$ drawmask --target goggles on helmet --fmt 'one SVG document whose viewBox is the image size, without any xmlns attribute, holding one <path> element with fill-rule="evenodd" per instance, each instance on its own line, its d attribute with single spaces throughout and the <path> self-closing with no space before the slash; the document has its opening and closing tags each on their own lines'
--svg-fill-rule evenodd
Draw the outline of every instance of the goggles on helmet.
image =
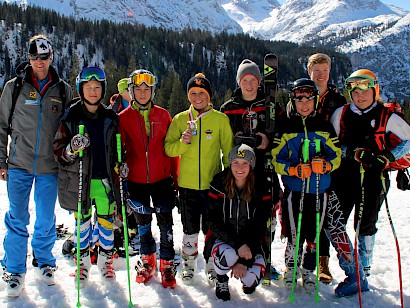
<svg viewBox="0 0 410 308">
<path fill-rule="evenodd" d="M 345 82 L 345 86 L 348 91 L 352 91 L 357 88 L 358 88 L 363 91 L 369 90 L 371 88 L 375 88 L 376 84 L 377 84 L 377 80 L 376 80 L 365 78 L 351 77 L 353 78 L 348 78 Z"/>
<path fill-rule="evenodd" d="M 106 78 L 105 74 L 103 70 L 97 67 L 90 67 L 82 70 L 79 76 L 79 80 L 80 82 L 93 80 L 99 81 L 101 82 L 106 80 Z"/>
<path fill-rule="evenodd" d="M 147 73 L 139 73 L 141 74 L 136 74 L 132 76 L 131 77 L 131 81 L 133 85 L 139 86 L 143 83 L 147 84 L 146 85 L 151 87 L 155 85 L 156 84 L 156 80 L 155 76 Z"/>
<path fill-rule="evenodd" d="M 43 54 L 29 54 L 28 56 L 29 60 L 33 60 L 33 61 L 38 59 L 39 57 L 42 61 L 43 60 L 51 59 L 52 58 L 52 54 L 50 53 L 47 53 Z"/>
</svg>

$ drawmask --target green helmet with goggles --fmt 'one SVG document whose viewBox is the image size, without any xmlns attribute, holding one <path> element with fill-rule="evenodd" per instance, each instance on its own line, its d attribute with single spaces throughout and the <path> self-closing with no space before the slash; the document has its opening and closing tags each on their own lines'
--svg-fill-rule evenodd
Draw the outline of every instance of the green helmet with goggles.
<svg viewBox="0 0 410 308">
<path fill-rule="evenodd" d="M 345 83 L 345 87 L 348 91 L 351 97 L 351 92 L 358 88 L 363 91 L 365 91 L 371 88 L 374 89 L 374 101 L 377 101 L 379 99 L 380 91 L 380 86 L 378 82 L 377 76 L 371 71 L 367 69 L 361 69 L 354 72 L 346 79 Z"/>
<path fill-rule="evenodd" d="M 76 78 L 76 89 L 81 99 L 84 100 L 83 90 L 83 86 L 82 84 L 89 81 L 94 80 L 101 82 L 102 86 L 102 95 L 100 100 L 104 98 L 106 91 L 107 85 L 105 72 L 100 68 L 98 67 L 86 67 L 88 68 L 83 68 Z"/>
<path fill-rule="evenodd" d="M 290 90 L 290 108 L 291 106 L 290 114 L 296 113 L 296 103 L 300 101 L 304 98 L 309 100 L 314 99 L 314 110 L 316 111 L 318 106 L 319 98 L 319 91 L 317 86 L 311 79 L 303 78 L 295 80 Z"/>
<path fill-rule="evenodd" d="M 149 87 L 151 87 L 151 96 L 150 100 L 154 99 L 155 93 L 155 89 L 157 81 L 157 80 L 154 74 L 147 70 L 143 69 L 140 69 L 133 71 L 130 75 L 128 79 L 128 89 L 132 100 L 135 100 L 134 92 L 134 88 L 135 86 L 139 86 L 144 83 Z"/>
</svg>

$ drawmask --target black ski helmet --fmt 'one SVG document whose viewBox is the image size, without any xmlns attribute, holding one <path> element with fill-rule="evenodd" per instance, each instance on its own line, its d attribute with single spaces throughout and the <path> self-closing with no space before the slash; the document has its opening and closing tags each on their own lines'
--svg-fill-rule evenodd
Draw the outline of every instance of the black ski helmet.
<svg viewBox="0 0 410 308">
<path fill-rule="evenodd" d="M 296 102 L 295 97 L 296 99 L 297 92 L 301 92 L 310 93 L 315 97 L 314 110 L 316 111 L 318 107 L 319 97 L 319 92 L 318 88 L 314 82 L 310 79 L 306 78 L 301 78 L 294 81 L 292 87 L 291 87 L 289 96 L 290 98 L 290 105 L 291 109 L 290 112 L 291 114 L 295 112 L 296 112 Z"/>
</svg>

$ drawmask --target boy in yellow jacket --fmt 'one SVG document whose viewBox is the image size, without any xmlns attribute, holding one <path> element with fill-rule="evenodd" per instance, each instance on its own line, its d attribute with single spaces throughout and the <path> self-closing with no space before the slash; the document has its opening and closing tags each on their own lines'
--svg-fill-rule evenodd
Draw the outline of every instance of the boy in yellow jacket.
<svg viewBox="0 0 410 308">
<path fill-rule="evenodd" d="M 202 224 L 202 231 L 206 234 L 208 230 L 205 213 L 208 192 L 212 178 L 222 170 L 221 157 L 221 149 L 223 154 L 222 161 L 224 168 L 228 166 L 228 155 L 234 145 L 233 136 L 228 117 L 222 113 L 213 109 L 210 99 L 212 95 L 210 83 L 202 73 L 198 73 L 188 81 L 187 88 L 188 98 L 191 104 L 189 109 L 178 114 L 174 117 L 168 130 L 165 142 L 165 153 L 171 157 L 180 156 L 180 173 L 178 179 L 181 218 L 183 226 L 183 240 L 182 255 L 183 259 L 182 282 L 189 284 L 193 282 L 198 252 L 198 235 Z M 205 259 L 209 258 L 211 252 L 204 248 Z"/>
</svg>

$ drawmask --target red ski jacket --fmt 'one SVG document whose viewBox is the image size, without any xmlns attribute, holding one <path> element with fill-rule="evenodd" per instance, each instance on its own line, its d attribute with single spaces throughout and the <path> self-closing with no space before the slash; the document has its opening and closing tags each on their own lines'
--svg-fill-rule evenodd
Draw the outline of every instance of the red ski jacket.
<svg viewBox="0 0 410 308">
<path fill-rule="evenodd" d="M 129 106 L 119 114 L 119 131 L 121 138 L 124 151 L 124 158 L 129 167 L 128 180 L 137 183 L 153 183 L 166 178 L 173 176 L 175 185 L 178 174 L 179 164 L 179 157 L 171 158 L 165 154 L 164 146 L 164 142 L 167 131 L 172 119 L 168 111 L 161 107 L 152 104 L 152 106 L 149 117 L 150 125 L 150 136 L 147 135 L 144 119 L 140 112 Z"/>
</svg>

